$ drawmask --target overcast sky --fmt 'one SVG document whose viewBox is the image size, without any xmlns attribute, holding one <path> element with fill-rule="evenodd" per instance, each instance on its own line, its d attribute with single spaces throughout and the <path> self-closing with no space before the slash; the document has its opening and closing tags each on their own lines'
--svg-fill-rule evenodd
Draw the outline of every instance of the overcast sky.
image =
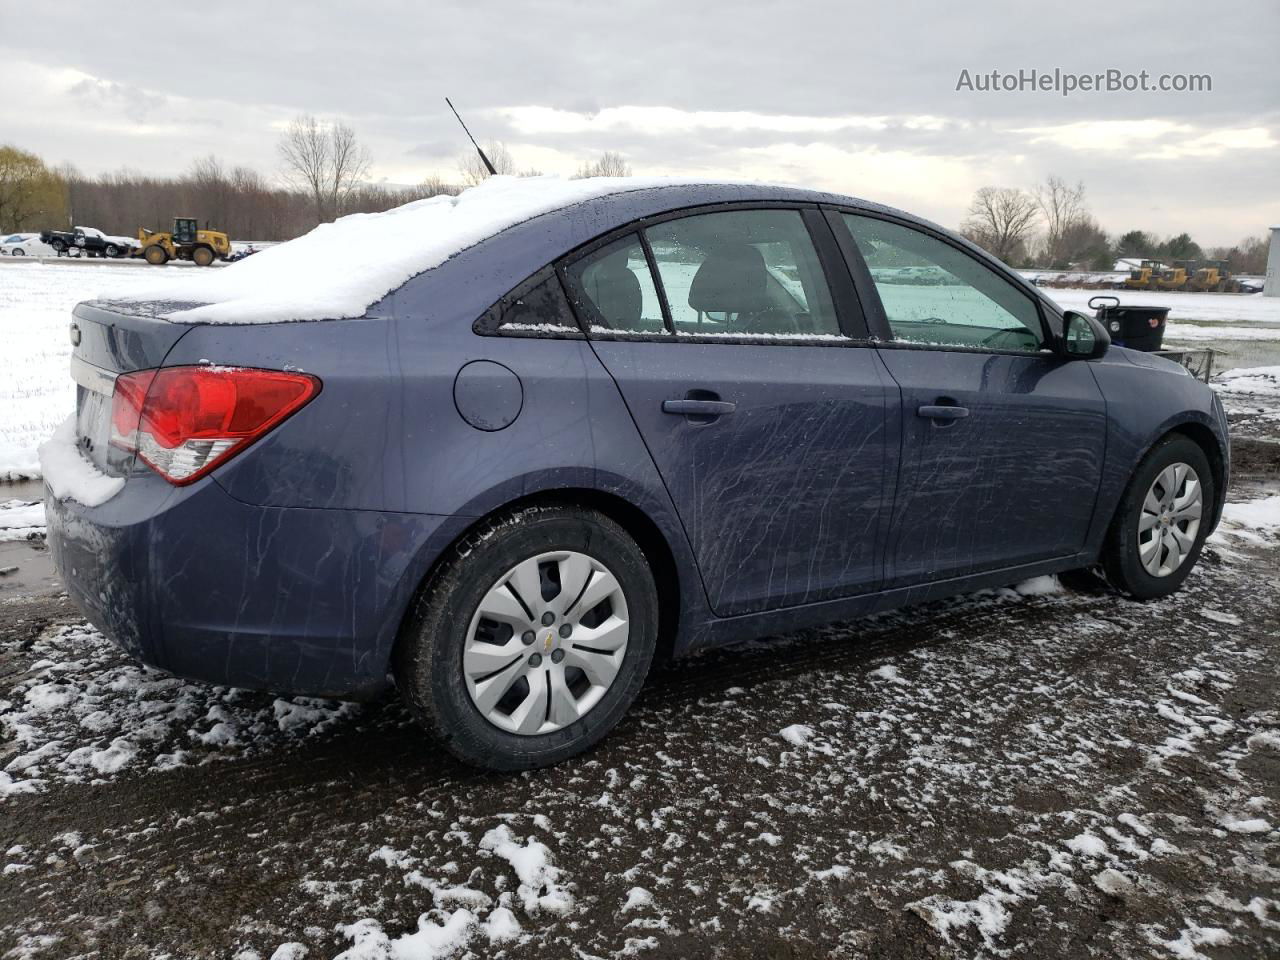
<svg viewBox="0 0 1280 960">
<path fill-rule="evenodd" d="M 346 120 L 374 153 L 374 178 L 405 184 L 435 173 L 454 180 L 464 141 L 442 98 L 451 95 L 479 138 L 503 140 L 521 167 L 566 174 L 603 148 L 623 152 L 637 173 L 759 178 L 822 187 L 900 206 L 953 227 L 962 219 L 973 191 L 984 185 L 1031 187 L 1050 173 L 1085 182 L 1092 211 L 1107 230 L 1189 231 L 1204 245 L 1234 242 L 1280 222 L 1280 3 L 1248 0 L 1218 7 L 1162 2 L 929 4 L 895 0 L 871 3 L 632 2 L 396 2 L 339 0 L 134 6 L 0 2 L 0 143 L 9 142 L 94 174 L 123 167 L 174 175 L 208 153 L 276 175 L 279 130 L 300 111 Z M 1057 69 L 1080 74 L 1117 70 L 1211 75 L 1212 92 L 957 92 L 961 74 Z"/>
</svg>

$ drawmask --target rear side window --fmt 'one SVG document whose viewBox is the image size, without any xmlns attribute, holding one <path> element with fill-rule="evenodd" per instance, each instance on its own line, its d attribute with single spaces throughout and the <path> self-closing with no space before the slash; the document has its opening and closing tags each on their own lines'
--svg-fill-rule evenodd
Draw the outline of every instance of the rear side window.
<svg viewBox="0 0 1280 960">
<path fill-rule="evenodd" d="M 637 235 L 631 234 L 596 250 L 571 264 L 566 270 L 566 278 L 576 305 L 592 333 L 654 334 L 663 335 L 667 334 L 657 290 L 650 272 L 643 247 Z"/>
<path fill-rule="evenodd" d="M 668 304 L 675 331 L 678 335 L 788 338 L 841 337 L 838 320 L 814 246 L 800 212 L 793 210 L 744 210 L 701 214 L 661 223 L 645 231 Z"/>
<path fill-rule="evenodd" d="M 842 215 L 871 274 L 895 340 L 939 346 L 975 347 L 993 350 L 1035 353 L 1044 345 L 1038 308 L 1030 297 L 1000 275 L 957 248 L 920 231 L 875 218 L 846 214 Z"/>
<path fill-rule="evenodd" d="M 551 338 L 582 338 L 582 333 L 565 297 L 558 277 L 552 267 L 548 266 L 539 271 L 506 294 L 477 320 L 473 328 L 476 333 L 483 335 L 517 336 Z"/>
</svg>

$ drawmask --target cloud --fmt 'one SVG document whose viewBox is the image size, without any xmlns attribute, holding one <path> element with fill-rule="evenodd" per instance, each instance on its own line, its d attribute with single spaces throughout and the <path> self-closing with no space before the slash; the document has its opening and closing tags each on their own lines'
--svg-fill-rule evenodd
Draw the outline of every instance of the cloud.
<svg viewBox="0 0 1280 960">
<path fill-rule="evenodd" d="M 1052 143 L 1074 150 L 1126 154 L 1134 159 L 1161 160 L 1176 160 L 1188 157 L 1221 157 L 1240 150 L 1273 150 L 1280 145 L 1270 129 L 1264 126 L 1256 126 L 1214 129 L 1194 124 L 1157 119 L 1088 121 L 1048 126 L 1017 128 L 1012 132 L 1028 136 L 1031 144 Z"/>
<path fill-rule="evenodd" d="M 1273 172 L 1280 108 L 1270 84 L 1280 7 L 1265 0 L 1241 0 L 1232 8 L 1230 42 L 1210 42 L 1158 0 L 1128 0 L 1120 14 L 1111 2 L 1080 0 L 1047 22 L 1042 5 L 1011 0 L 974 5 L 885 4 L 845 0 L 745 6 L 738 0 L 650 0 L 646 7 L 539 0 L 501 12 L 470 0 L 388 1 L 376 10 L 338 0 L 310 0 L 305 18 L 283 5 L 226 0 L 214 19 L 202 7 L 175 5 L 161 17 L 123 18 L 110 9 L 34 3 L 17 15 L 0 12 L 0 61 L 7 65 L 0 124 L 5 139 L 94 173 L 125 166 L 175 174 L 206 153 L 273 174 L 281 127 L 302 112 L 346 121 L 372 150 L 375 177 L 404 184 L 434 173 L 451 179 L 468 144 L 442 99 L 449 93 L 480 140 L 502 139 L 520 166 L 567 174 L 606 149 L 622 151 L 636 172 L 759 177 L 813 184 L 894 203 L 948 225 L 960 222 L 973 190 L 982 185 L 1031 186 L 1051 173 L 1086 183 L 1094 213 L 1107 229 L 1191 230 L 1203 244 L 1230 242 L 1280 219 L 1280 187 Z M 1212 94 L 980 94 L 955 91 L 959 72 L 1057 68 L 1076 73 L 1118 69 L 1213 74 Z"/>
<path fill-rule="evenodd" d="M 144 122 L 151 113 L 165 105 L 167 99 L 162 95 L 150 92 L 134 86 L 86 76 L 71 85 L 68 89 L 70 96 L 90 103 L 94 106 L 118 109 L 135 122 Z"/>
</svg>

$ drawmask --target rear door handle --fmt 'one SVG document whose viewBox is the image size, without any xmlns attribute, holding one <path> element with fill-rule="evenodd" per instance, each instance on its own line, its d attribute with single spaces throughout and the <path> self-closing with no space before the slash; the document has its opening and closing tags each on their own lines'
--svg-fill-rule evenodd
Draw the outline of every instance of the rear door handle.
<svg viewBox="0 0 1280 960">
<path fill-rule="evenodd" d="M 970 412 L 968 408 L 951 405 L 920 405 L 917 411 L 918 415 L 925 418 L 942 421 L 953 421 L 968 417 Z"/>
<path fill-rule="evenodd" d="M 662 404 L 662 409 L 664 413 L 675 415 L 714 417 L 732 413 L 736 410 L 736 403 L 721 400 L 679 399 L 677 400 L 665 400 Z"/>
</svg>

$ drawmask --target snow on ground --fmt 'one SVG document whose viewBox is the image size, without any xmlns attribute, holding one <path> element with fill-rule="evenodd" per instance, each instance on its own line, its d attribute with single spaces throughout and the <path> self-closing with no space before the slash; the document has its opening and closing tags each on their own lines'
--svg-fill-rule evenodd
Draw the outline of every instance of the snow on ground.
<svg viewBox="0 0 1280 960">
<path fill-rule="evenodd" d="M 1229 371 L 1216 377 L 1214 385 L 1221 392 L 1236 395 L 1271 398 L 1280 398 L 1280 366 L 1273 367 L 1242 368 Z"/>
<path fill-rule="evenodd" d="M 1232 417 L 1232 434 L 1234 438 L 1259 437 L 1274 441 L 1280 431 L 1280 366 L 1247 366 L 1229 370 L 1212 378 L 1212 385 L 1219 395 L 1227 412 Z"/>
<path fill-rule="evenodd" d="M 72 347 L 68 332 L 73 308 L 80 302 L 100 296 L 118 297 L 156 281 L 153 271 L 187 278 L 195 272 L 153 268 L 77 265 L 20 261 L 7 258 L 0 260 L 0 341 L 6 345 L 0 356 L 0 434 L 0 481 L 39 477 L 36 448 L 75 407 L 75 387 L 68 370 Z"/>
<path fill-rule="evenodd" d="M 1280 339 L 1280 298 L 1265 297 L 1261 294 L 1229 294 L 1076 289 L 1068 288 L 1042 288 L 1042 292 L 1064 308 L 1092 314 L 1087 302 L 1095 296 L 1116 296 L 1122 304 L 1171 307 L 1166 338 L 1182 339 L 1200 335 L 1193 325 L 1214 325 L 1214 330 L 1232 331 L 1216 335 L 1229 339 L 1246 338 L 1246 334 L 1262 339 Z M 1250 334 L 1249 327 L 1254 324 L 1271 324 Z"/>
<path fill-rule="evenodd" d="M 45 519 L 43 503 L 10 498 L 0 502 L 0 541 L 24 540 L 43 537 L 45 532 Z"/>
<path fill-rule="evenodd" d="M 320 732 L 360 711 L 356 704 L 303 698 L 275 698 L 235 689 L 188 682 L 137 664 L 87 624 L 56 629 L 35 644 L 35 660 L 25 675 L 0 697 L 0 743 L 7 748 L 0 756 L 0 803 L 8 795 L 43 791 L 51 784 L 94 782 L 147 769 L 162 770 L 253 753 Z"/>
</svg>

